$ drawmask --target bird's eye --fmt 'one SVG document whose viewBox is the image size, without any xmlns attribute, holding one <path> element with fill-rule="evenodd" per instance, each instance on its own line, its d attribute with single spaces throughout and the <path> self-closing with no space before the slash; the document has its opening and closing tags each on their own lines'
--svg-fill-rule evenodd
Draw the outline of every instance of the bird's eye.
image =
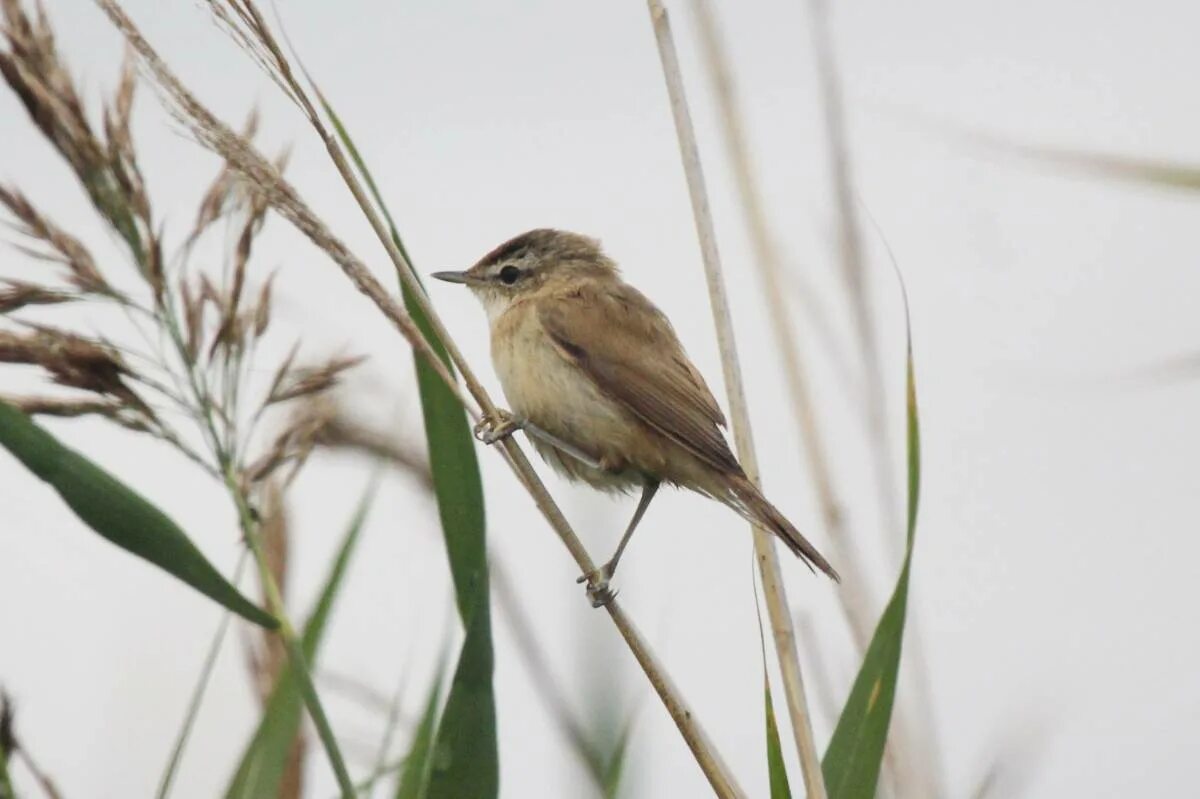
<svg viewBox="0 0 1200 799">
<path fill-rule="evenodd" d="M 500 280 L 507 285 L 512 285 L 518 280 L 521 275 L 521 270 L 511 264 L 502 268 L 498 274 Z"/>
</svg>

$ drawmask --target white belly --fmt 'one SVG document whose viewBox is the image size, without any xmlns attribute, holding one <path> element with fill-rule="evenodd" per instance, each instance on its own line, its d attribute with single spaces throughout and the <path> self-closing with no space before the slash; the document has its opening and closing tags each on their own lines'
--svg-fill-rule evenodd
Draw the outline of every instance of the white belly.
<svg viewBox="0 0 1200 799">
<path fill-rule="evenodd" d="M 582 370 L 559 353 L 544 331 L 532 309 L 516 306 L 493 323 L 492 352 L 495 367 L 512 412 L 589 454 L 595 460 L 614 465 L 612 469 L 597 470 L 536 440 L 534 444 L 547 462 L 569 477 L 583 480 L 599 488 L 624 489 L 643 483 L 642 474 L 623 467 L 621 453 L 629 451 L 626 442 L 641 433 L 636 422 L 619 406 L 603 394 L 597 386 Z"/>
</svg>

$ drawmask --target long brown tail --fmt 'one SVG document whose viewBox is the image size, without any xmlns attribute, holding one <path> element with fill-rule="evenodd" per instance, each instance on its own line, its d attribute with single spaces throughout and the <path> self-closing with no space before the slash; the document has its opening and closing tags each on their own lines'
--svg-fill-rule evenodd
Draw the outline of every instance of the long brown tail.
<svg viewBox="0 0 1200 799">
<path fill-rule="evenodd" d="M 799 557 L 811 568 L 816 567 L 835 581 L 840 581 L 840 577 L 824 557 L 801 534 L 762 494 L 750 481 L 742 476 L 731 481 L 732 501 L 728 503 L 732 508 L 749 521 L 759 524 L 773 532 Z"/>
</svg>

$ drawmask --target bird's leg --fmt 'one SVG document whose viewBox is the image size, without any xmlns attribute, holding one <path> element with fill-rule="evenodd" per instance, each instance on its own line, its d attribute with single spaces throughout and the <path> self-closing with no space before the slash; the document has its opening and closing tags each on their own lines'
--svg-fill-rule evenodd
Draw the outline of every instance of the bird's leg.
<svg viewBox="0 0 1200 799">
<path fill-rule="evenodd" d="M 474 426 L 474 435 L 481 442 L 490 445 L 509 437 L 518 430 L 524 430 L 530 437 L 538 439 L 580 462 L 594 469 L 604 470 L 606 466 L 581 449 L 550 433 L 526 419 L 522 419 L 507 411 L 497 409 L 494 415 L 484 417 Z"/>
<path fill-rule="evenodd" d="M 648 480 L 645 484 L 635 512 L 615 552 L 608 562 L 593 571 L 578 578 L 577 582 L 588 582 L 588 594 L 594 607 L 600 607 L 608 604 L 616 596 L 609 587 L 609 583 L 615 572 L 621 556 L 659 487 L 660 483 L 655 480 Z"/>
<path fill-rule="evenodd" d="M 515 432 L 525 426 L 525 421 L 516 417 L 510 412 L 500 409 L 496 409 L 494 414 L 487 414 L 475 425 L 473 432 L 476 439 L 488 445 L 492 445 L 509 437 Z"/>
<path fill-rule="evenodd" d="M 475 427 L 475 438 L 486 444 L 496 444 L 521 429 L 531 438 L 540 439 L 542 443 L 549 444 L 559 451 L 594 469 L 605 469 L 604 465 L 578 447 L 537 426 L 533 422 L 510 413 L 510 411 L 497 409 L 494 415 L 482 417 Z"/>
</svg>

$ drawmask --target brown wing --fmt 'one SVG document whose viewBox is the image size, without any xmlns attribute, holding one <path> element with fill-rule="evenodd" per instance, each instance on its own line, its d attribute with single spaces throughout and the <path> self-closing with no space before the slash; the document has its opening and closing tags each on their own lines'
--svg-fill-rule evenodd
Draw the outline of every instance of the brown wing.
<svg viewBox="0 0 1200 799">
<path fill-rule="evenodd" d="M 539 299 L 539 320 L 561 353 L 584 370 L 607 396 L 620 403 L 635 416 L 721 471 L 741 471 L 720 430 L 725 424 L 724 416 L 700 374 L 688 359 L 666 317 L 640 292 L 626 285 L 605 285 L 602 289 L 588 284 L 550 298 Z"/>
</svg>

